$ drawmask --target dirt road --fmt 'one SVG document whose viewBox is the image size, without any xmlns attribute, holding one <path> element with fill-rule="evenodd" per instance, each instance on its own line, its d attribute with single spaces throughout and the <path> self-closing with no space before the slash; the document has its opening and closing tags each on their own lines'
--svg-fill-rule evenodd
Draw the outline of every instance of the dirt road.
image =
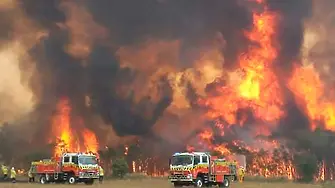
<svg viewBox="0 0 335 188">
<path fill-rule="evenodd" d="M 144 180 L 122 180 L 115 181 L 117 180 L 112 180 L 106 181 L 101 185 L 97 183 L 92 186 L 88 186 L 83 184 L 78 184 L 74 187 L 79 187 L 110 188 L 170 188 L 174 187 L 166 180 L 158 179 L 146 179 Z M 247 182 L 242 183 L 233 183 L 230 188 L 324 188 L 320 185 L 306 185 L 302 184 L 284 183 L 265 183 Z M 0 183 L 0 187 L 9 188 L 17 187 L 18 188 L 42 188 L 47 187 L 68 188 L 73 186 L 65 185 L 54 184 L 46 185 L 41 185 L 37 183 L 32 184 L 24 183 L 10 184 L 12 183 Z"/>
</svg>

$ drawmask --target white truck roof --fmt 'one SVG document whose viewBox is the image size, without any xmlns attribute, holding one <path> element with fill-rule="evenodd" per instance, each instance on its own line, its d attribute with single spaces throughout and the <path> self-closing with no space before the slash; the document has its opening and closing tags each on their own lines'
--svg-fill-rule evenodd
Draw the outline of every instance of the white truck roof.
<svg viewBox="0 0 335 188">
<path fill-rule="evenodd" d="M 63 156 L 96 156 L 96 155 L 88 153 L 64 153 Z"/>
<path fill-rule="evenodd" d="M 208 156 L 210 154 L 206 152 L 182 152 L 180 153 L 176 153 L 172 156 L 188 155 L 194 155 L 192 156 L 196 155 L 200 155 L 200 156 L 204 155 Z"/>
</svg>

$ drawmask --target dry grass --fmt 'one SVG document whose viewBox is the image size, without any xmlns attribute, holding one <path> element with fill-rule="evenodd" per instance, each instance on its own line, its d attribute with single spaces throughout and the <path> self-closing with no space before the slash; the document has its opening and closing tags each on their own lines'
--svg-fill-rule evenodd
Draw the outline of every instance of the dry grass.
<svg viewBox="0 0 335 188">
<path fill-rule="evenodd" d="M 88 186 L 83 184 L 79 184 L 74 187 L 81 187 L 108 188 L 112 187 L 113 188 L 172 188 L 173 186 L 165 179 L 129 179 L 127 180 L 107 180 L 101 185 L 97 183 L 92 186 Z M 335 188 L 334 184 L 330 185 L 326 185 L 298 184 L 286 182 L 279 182 L 273 183 L 267 182 L 261 183 L 263 182 L 244 182 L 242 183 L 233 183 L 231 187 L 234 188 Z M 0 187 L 9 188 L 41 188 L 47 187 L 68 188 L 73 186 L 65 185 L 59 185 L 53 184 L 47 185 L 33 184 L 21 183 L 13 184 L 9 183 L 0 184 Z"/>
</svg>

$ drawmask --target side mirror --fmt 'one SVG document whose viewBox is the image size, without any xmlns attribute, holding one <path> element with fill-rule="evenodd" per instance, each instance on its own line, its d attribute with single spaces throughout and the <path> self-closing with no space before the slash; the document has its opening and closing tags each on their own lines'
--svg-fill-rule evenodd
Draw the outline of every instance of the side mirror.
<svg viewBox="0 0 335 188">
<path fill-rule="evenodd" d="M 169 167 L 171 164 L 171 157 L 169 160 Z"/>
</svg>

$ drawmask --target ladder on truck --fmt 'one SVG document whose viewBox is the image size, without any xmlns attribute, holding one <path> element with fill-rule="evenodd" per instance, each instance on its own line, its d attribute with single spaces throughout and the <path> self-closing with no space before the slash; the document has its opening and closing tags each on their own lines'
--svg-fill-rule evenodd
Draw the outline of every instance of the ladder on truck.
<svg viewBox="0 0 335 188">
<path fill-rule="evenodd" d="M 214 167 L 215 165 L 213 159 L 212 160 L 211 156 L 209 156 L 209 181 L 212 182 L 216 182 L 216 176 L 214 174 Z"/>
</svg>

